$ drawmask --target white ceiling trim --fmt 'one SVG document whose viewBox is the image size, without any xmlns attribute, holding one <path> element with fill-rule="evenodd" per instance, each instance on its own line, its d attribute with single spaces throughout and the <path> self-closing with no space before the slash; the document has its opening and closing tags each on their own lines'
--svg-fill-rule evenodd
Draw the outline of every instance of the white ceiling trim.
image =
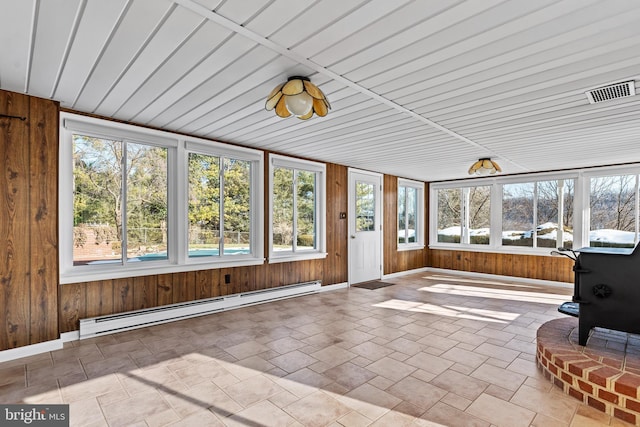
<svg viewBox="0 0 640 427">
<path fill-rule="evenodd" d="M 434 128 L 439 130 L 474 147 L 484 150 L 490 156 L 500 157 L 525 171 L 529 171 L 529 169 L 503 156 L 499 156 L 489 148 L 451 130 L 368 89 L 290 50 L 216 13 L 197 3 L 193 0 L 172 0 L 176 3 L 222 26 L 278 53 L 308 67 L 313 70 L 345 85 L 373 99 Z"/>
</svg>

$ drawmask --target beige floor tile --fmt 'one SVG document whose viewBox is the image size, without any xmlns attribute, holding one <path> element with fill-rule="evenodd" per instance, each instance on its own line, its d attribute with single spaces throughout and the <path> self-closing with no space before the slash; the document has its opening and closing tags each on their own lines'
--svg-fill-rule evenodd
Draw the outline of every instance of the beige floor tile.
<svg viewBox="0 0 640 427">
<path fill-rule="evenodd" d="M 338 398 L 338 400 L 350 408 L 356 411 L 370 420 L 376 420 L 394 407 L 401 403 L 401 399 L 398 398 L 369 384 L 365 384 L 357 388 Z"/>
<path fill-rule="evenodd" d="M 425 382 L 413 377 L 406 377 L 395 384 L 387 390 L 391 394 L 403 400 L 421 408 L 428 409 L 448 393 L 447 391 L 436 386 Z"/>
<path fill-rule="evenodd" d="M 133 423 L 142 422 L 147 418 L 152 416 L 157 413 L 170 409 L 169 405 L 165 401 L 158 392 L 153 391 L 136 395 L 122 401 L 102 406 L 103 413 L 109 425 L 114 427 L 121 426 L 128 426 Z"/>
<path fill-rule="evenodd" d="M 527 378 L 523 375 L 487 364 L 484 364 L 470 374 L 473 377 L 479 379 L 509 390 L 516 391 L 524 381 Z"/>
<path fill-rule="evenodd" d="M 424 414 L 420 418 L 445 425 L 451 427 L 487 427 L 491 424 L 485 420 L 476 417 L 451 406 L 441 402 L 437 402 Z"/>
<path fill-rule="evenodd" d="M 416 354 L 410 358 L 405 360 L 406 364 L 419 368 L 437 375 L 441 373 L 446 371 L 453 363 L 453 362 L 444 358 L 432 355 L 422 352 Z"/>
<path fill-rule="evenodd" d="M 208 410 L 201 410 L 173 423 L 169 424 L 172 427 L 191 427 L 195 426 L 202 427 L 223 427 L 224 425 L 221 420 Z"/>
<path fill-rule="evenodd" d="M 537 413 L 535 417 L 530 426 L 531 427 L 568 427 L 569 424 L 562 422 L 555 418 L 552 418 L 542 414 Z"/>
<path fill-rule="evenodd" d="M 388 355 L 389 354 L 394 352 L 396 350 L 375 343 L 371 341 L 369 341 L 356 345 L 348 350 L 353 353 L 366 358 L 373 361 L 377 360 Z"/>
<path fill-rule="evenodd" d="M 292 373 L 309 366 L 317 362 L 317 358 L 297 350 L 295 350 L 271 359 L 270 358 L 269 362 L 285 371 Z"/>
<path fill-rule="evenodd" d="M 61 388 L 61 390 L 64 401 L 68 403 L 93 397 L 97 397 L 103 395 L 114 392 L 119 392 L 124 391 L 121 383 L 118 379 L 116 373 L 107 375 L 66 386 Z"/>
<path fill-rule="evenodd" d="M 287 413 L 294 417 L 297 421 L 306 426 L 321 426 L 326 425 L 339 419 L 351 411 L 347 406 L 323 392 L 315 392 L 295 402 L 284 408 Z"/>
<path fill-rule="evenodd" d="M 222 419 L 223 424 L 230 427 L 241 427 L 252 426 L 279 427 L 292 425 L 296 420 L 284 411 L 268 401 L 262 401 L 227 418 Z"/>
<path fill-rule="evenodd" d="M 250 341 L 248 342 L 244 342 L 240 344 L 226 348 L 225 347 L 225 351 L 233 356 L 238 359 L 244 359 L 269 350 L 269 347 L 266 346 L 255 341 Z"/>
<path fill-rule="evenodd" d="M 465 412 L 475 416 L 499 427 L 527 427 L 535 417 L 536 413 L 509 402 L 507 402 L 487 394 L 481 394 L 469 407 Z"/>
<path fill-rule="evenodd" d="M 371 425 L 371 420 L 363 415 L 359 413 L 354 411 L 349 413 L 338 420 L 337 423 L 342 426 L 349 427 L 365 427 Z"/>
<path fill-rule="evenodd" d="M 297 350 L 309 344 L 304 343 L 301 341 L 291 337 L 284 337 L 282 338 L 265 343 L 266 346 L 280 353 L 281 354 L 285 354 L 292 351 Z"/>
<path fill-rule="evenodd" d="M 450 392 L 439 401 L 462 411 L 464 411 L 473 401 L 471 400 L 460 396 L 460 395 Z"/>
<path fill-rule="evenodd" d="M 260 401 L 265 400 L 278 393 L 282 392 L 284 389 L 267 377 L 260 375 L 261 376 L 256 376 L 227 387 L 223 389 L 230 397 L 244 407 L 247 407 Z"/>
<path fill-rule="evenodd" d="M 536 411 L 540 408 L 545 408 L 544 415 L 558 420 L 563 423 L 568 424 L 571 420 L 579 404 L 579 401 L 569 396 L 560 393 L 546 392 L 524 385 L 522 385 L 511 399 L 510 402 L 531 410 Z"/>
<path fill-rule="evenodd" d="M 429 382 L 432 384 L 466 399 L 473 400 L 482 394 L 489 385 L 489 383 L 451 370 L 447 370 Z"/>
<path fill-rule="evenodd" d="M 442 358 L 465 365 L 476 368 L 483 364 L 487 360 L 487 356 L 482 355 L 474 353 L 474 352 L 457 347 L 455 347 L 448 350 L 441 355 Z"/>
<path fill-rule="evenodd" d="M 385 357 L 367 366 L 368 370 L 396 382 L 409 375 L 416 370 L 416 368 L 403 362 L 392 359 L 388 357 Z"/>
<path fill-rule="evenodd" d="M 475 348 L 474 352 L 493 358 L 506 362 L 511 363 L 519 356 L 520 352 L 513 350 L 508 349 L 484 342 Z"/>
<path fill-rule="evenodd" d="M 353 389 L 376 377 L 377 374 L 347 361 L 346 363 L 327 370 L 322 374 L 348 389 Z"/>
<path fill-rule="evenodd" d="M 281 378 L 275 381 L 278 385 L 299 397 L 303 397 L 314 392 L 318 388 L 323 388 L 332 383 L 333 380 L 308 368 L 303 368 L 303 369 Z"/>
</svg>

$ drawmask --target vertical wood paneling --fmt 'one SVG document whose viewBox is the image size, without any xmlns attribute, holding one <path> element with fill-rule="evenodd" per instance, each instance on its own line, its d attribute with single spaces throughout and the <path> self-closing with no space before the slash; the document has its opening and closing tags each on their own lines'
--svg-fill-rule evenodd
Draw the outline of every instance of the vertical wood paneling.
<svg viewBox="0 0 640 427">
<path fill-rule="evenodd" d="M 201 299 L 210 298 L 212 295 L 212 288 L 213 284 L 212 275 L 212 270 L 202 270 L 195 272 L 196 299 Z"/>
<path fill-rule="evenodd" d="M 173 303 L 173 296 L 172 275 L 168 274 L 158 276 L 157 297 L 157 302 L 159 306 L 163 305 L 167 305 Z"/>
<path fill-rule="evenodd" d="M 347 282 L 348 278 L 348 269 L 347 265 L 348 259 L 348 222 L 346 218 L 340 218 L 340 212 L 347 213 L 348 197 L 348 172 L 346 167 L 333 164 L 327 164 L 327 179 L 326 183 L 327 191 L 326 195 L 327 201 L 327 211 L 326 215 L 327 223 L 327 256 L 323 262 L 323 276 L 322 281 L 323 285 L 342 283 Z"/>
<path fill-rule="evenodd" d="M 0 184 L 2 195 L 0 210 L 1 235 L 4 241 L 0 246 L 1 278 L 3 298 L 2 323 L 1 339 L 0 344 L 3 349 L 19 347 L 30 343 L 30 294 L 29 271 L 30 240 L 25 238 L 29 233 L 29 129 L 27 123 L 16 119 L 0 118 L 0 154 L 2 161 Z M 29 103 L 27 97 L 2 91 L 0 101 L 0 113 L 25 117 L 29 117 Z"/>
<path fill-rule="evenodd" d="M 431 250 L 432 267 L 439 268 L 500 275 L 565 282 L 573 282 L 573 262 L 565 258 L 530 255 L 509 254 L 445 250 Z"/>
<path fill-rule="evenodd" d="M 67 332 L 79 329 L 79 320 L 87 317 L 87 304 L 86 297 L 87 283 L 78 283 L 76 284 L 68 284 L 63 286 L 59 286 L 59 300 L 60 302 L 59 317 L 60 332 Z"/>
<path fill-rule="evenodd" d="M 157 294 L 158 280 L 156 275 L 137 277 L 133 279 L 133 288 L 134 310 L 153 307 L 157 306 Z"/>
<path fill-rule="evenodd" d="M 29 149 L 30 193 L 30 229 L 29 233 L 30 247 L 30 265 L 31 311 L 30 343 L 33 344 L 58 338 L 58 291 L 57 215 L 58 125 L 58 108 L 55 102 L 29 97 L 30 109 L 29 115 L 30 127 Z"/>
<path fill-rule="evenodd" d="M 113 279 L 113 298 L 114 302 L 113 307 L 114 313 L 130 311 L 134 310 L 134 302 L 132 280 L 131 278 L 125 278 L 121 279 Z"/>
<path fill-rule="evenodd" d="M 428 248 L 413 250 L 398 251 L 398 223 L 397 219 L 398 213 L 397 207 L 398 187 L 398 177 L 385 174 L 383 187 L 384 189 L 383 201 L 384 217 L 383 237 L 384 265 L 384 273 L 388 274 L 421 268 L 428 265 Z M 424 211 L 425 218 L 428 218 L 428 199 L 425 199 L 424 207 Z M 428 242 L 428 235 L 425 229 L 425 242 Z"/>
<path fill-rule="evenodd" d="M 93 282 L 85 285 L 86 291 L 86 317 L 92 317 L 104 315 L 112 313 L 114 309 L 113 299 L 114 295 L 114 288 L 112 280 L 105 280 L 101 281 Z"/>
</svg>

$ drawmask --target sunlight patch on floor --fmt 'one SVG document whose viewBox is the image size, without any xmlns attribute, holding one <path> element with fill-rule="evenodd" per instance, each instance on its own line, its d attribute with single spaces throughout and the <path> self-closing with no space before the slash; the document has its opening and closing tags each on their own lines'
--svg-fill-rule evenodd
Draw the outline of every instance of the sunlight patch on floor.
<svg viewBox="0 0 640 427">
<path fill-rule="evenodd" d="M 507 300 L 523 302 L 529 302 L 556 305 L 567 300 L 568 296 L 566 295 L 551 294 L 542 292 L 533 292 L 514 290 L 485 288 L 481 288 L 469 286 L 448 284 L 436 284 L 431 286 L 419 288 L 419 291 L 442 294 L 461 296 Z"/>
<path fill-rule="evenodd" d="M 449 317 L 485 321 L 483 322 L 501 323 L 505 324 L 517 318 L 519 314 L 515 313 L 465 307 L 448 305 L 438 305 L 427 303 L 403 300 L 393 299 L 372 305 L 379 308 L 386 308 L 405 311 L 425 313 L 430 314 Z"/>
</svg>

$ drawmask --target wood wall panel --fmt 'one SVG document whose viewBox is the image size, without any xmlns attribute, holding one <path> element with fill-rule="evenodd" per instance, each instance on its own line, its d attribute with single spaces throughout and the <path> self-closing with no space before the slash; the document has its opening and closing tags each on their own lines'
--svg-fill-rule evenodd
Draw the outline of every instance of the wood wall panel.
<svg viewBox="0 0 640 427">
<path fill-rule="evenodd" d="M 397 197 L 398 177 L 385 174 L 383 186 L 384 190 L 383 199 L 383 218 L 384 222 L 383 231 L 383 240 L 384 274 L 389 274 L 422 268 L 428 266 L 429 260 L 429 251 L 427 247 L 420 250 L 409 250 L 399 251 L 397 243 L 398 236 L 397 217 Z M 425 187 L 425 210 L 424 214 L 427 219 L 428 217 L 428 189 Z M 425 229 L 425 241 L 428 241 L 428 235 Z"/>
<path fill-rule="evenodd" d="M 431 250 L 432 267 L 437 268 L 501 275 L 573 283 L 573 262 L 565 257 L 557 257 L 526 255 L 446 250 Z"/>
<path fill-rule="evenodd" d="M 4 117 L 0 119 L 0 156 L 2 163 L 0 209 L 0 233 L 4 242 L 0 246 L 0 281 L 2 288 L 0 299 L 0 350 L 9 349 L 54 339 L 58 337 L 57 298 L 57 200 L 58 106 L 54 102 L 0 90 L 0 113 L 25 118 L 25 120 Z"/>
</svg>

